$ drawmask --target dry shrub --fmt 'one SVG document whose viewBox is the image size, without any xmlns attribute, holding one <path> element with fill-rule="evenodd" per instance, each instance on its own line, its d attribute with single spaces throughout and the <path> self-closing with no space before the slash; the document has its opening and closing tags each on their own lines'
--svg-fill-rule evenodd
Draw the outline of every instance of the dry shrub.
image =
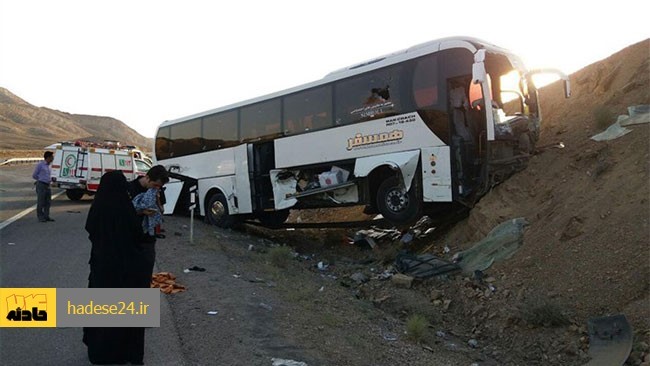
<svg viewBox="0 0 650 366">
<path fill-rule="evenodd" d="M 281 268 L 286 268 L 288 265 L 292 257 L 292 251 L 290 247 L 286 246 L 280 246 L 271 248 L 268 252 L 270 262 L 274 265 Z"/>
<path fill-rule="evenodd" d="M 524 303 L 520 308 L 520 312 L 522 319 L 532 326 L 555 327 L 562 326 L 570 324 L 569 319 L 563 310 L 559 305 L 548 300 L 541 300 L 531 300 Z"/>
<path fill-rule="evenodd" d="M 406 324 L 407 336 L 412 340 L 418 342 L 422 341 L 425 335 L 426 331 L 428 327 L 428 322 L 426 318 L 422 315 L 418 314 L 412 314 L 407 320 Z"/>
</svg>

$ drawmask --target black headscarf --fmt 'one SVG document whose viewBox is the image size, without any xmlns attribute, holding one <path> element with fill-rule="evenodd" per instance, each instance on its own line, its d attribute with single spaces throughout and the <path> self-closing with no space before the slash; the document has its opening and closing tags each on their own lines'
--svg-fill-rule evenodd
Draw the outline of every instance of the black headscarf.
<svg viewBox="0 0 650 366">
<path fill-rule="evenodd" d="M 85 227 L 92 245 L 90 262 L 91 266 L 91 276 L 97 280 L 92 287 L 105 287 L 104 280 L 110 280 L 110 287 L 122 287 L 113 281 L 121 278 L 120 274 L 125 272 L 131 259 L 135 254 L 137 242 L 141 234 L 141 228 L 137 219 L 136 213 L 127 192 L 127 180 L 121 171 L 111 171 L 102 176 L 99 187 L 89 212 Z M 113 276 L 112 278 L 104 276 Z"/>
</svg>

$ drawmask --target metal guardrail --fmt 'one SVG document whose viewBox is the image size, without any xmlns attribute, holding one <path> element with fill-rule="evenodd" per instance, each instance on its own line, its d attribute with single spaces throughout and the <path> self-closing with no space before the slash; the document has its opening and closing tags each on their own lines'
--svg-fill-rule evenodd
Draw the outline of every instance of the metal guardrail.
<svg viewBox="0 0 650 366">
<path fill-rule="evenodd" d="M 39 161 L 44 160 L 41 158 L 12 158 L 0 163 L 0 166 L 16 164 L 23 164 L 39 162 Z"/>
</svg>

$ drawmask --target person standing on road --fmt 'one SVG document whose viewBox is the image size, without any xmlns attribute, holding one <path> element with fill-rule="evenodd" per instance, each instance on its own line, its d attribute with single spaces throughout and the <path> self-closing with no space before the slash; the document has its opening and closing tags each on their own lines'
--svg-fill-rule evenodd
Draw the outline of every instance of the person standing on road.
<svg viewBox="0 0 650 366">
<path fill-rule="evenodd" d="M 51 194 L 51 190 L 50 186 L 51 182 L 51 164 L 54 159 L 54 154 L 50 151 L 46 151 L 44 154 L 44 160 L 37 165 L 33 173 L 32 178 L 35 179 L 35 187 L 37 195 L 37 207 L 36 211 L 39 222 L 56 221 L 50 217 Z"/>
<path fill-rule="evenodd" d="M 111 171 L 102 176 L 99 188 L 95 196 L 88 215 L 85 227 L 92 245 L 90 259 L 89 288 L 150 288 L 151 272 L 149 265 L 149 252 L 142 240 L 142 231 L 141 224 L 128 193 L 129 184 L 121 171 Z M 85 327 L 83 331 L 83 342 L 88 348 L 88 357 L 92 364 L 144 364 L 144 344 L 145 328 L 129 327 L 125 328 L 115 327 L 102 328 L 98 327 Z"/>
</svg>

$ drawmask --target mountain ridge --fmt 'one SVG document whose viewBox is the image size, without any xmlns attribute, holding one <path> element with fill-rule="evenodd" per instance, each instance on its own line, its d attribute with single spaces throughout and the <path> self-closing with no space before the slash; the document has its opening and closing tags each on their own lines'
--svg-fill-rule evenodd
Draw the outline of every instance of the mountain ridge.
<svg viewBox="0 0 650 366">
<path fill-rule="evenodd" d="M 152 139 L 144 137 L 123 122 L 112 117 L 81 114 L 74 114 L 46 107 L 36 107 L 13 93 L 4 87 L 0 87 L 0 131 L 3 137 L 0 141 L 0 149 L 14 150 L 25 149 L 40 149 L 53 143 L 61 141 L 90 140 L 110 140 L 119 141 L 124 144 L 137 146 L 146 151 L 150 151 L 153 144 Z"/>
</svg>

